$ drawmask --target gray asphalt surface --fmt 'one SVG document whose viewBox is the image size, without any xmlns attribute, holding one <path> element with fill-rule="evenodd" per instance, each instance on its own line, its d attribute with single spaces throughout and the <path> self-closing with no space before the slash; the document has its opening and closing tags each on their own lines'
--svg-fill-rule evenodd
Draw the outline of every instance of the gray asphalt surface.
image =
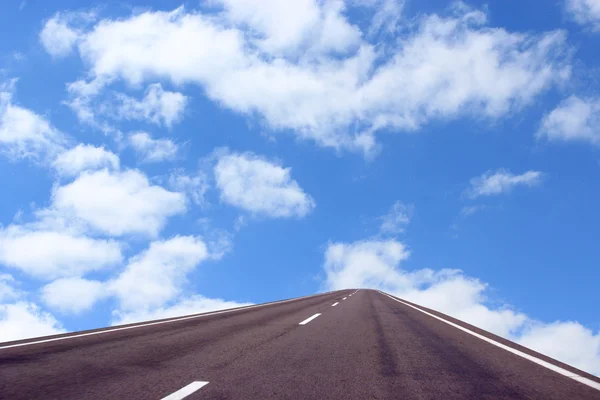
<svg viewBox="0 0 600 400">
<path fill-rule="evenodd" d="M 209 381 L 207 385 L 185 399 L 562 399 L 600 399 L 600 391 L 582 384 L 493 345 L 398 302 L 376 291 L 360 290 L 350 297 L 355 290 L 345 290 L 279 303 L 160 324 L 35 344 L 28 344 L 39 339 L 0 344 L 0 399 L 161 399 L 194 381 Z M 600 379 L 546 357 L 550 362 L 596 382 Z M 304 326 L 298 323 L 317 313 L 322 314 Z M 532 351 L 504 341 L 511 346 L 539 357 L 544 357 Z M 498 341 L 503 340 L 483 331 L 477 331 Z M 27 344 L 22 346 L 1 348 L 12 344 Z M 459 321 L 453 320 L 471 329 L 477 329 Z"/>
</svg>

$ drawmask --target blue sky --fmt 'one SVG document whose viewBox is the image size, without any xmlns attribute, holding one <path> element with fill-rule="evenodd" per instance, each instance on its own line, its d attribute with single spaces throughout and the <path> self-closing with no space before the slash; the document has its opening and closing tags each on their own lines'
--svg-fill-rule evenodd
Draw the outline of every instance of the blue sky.
<svg viewBox="0 0 600 400">
<path fill-rule="evenodd" d="M 4 5 L 0 18 L 0 176 L 3 194 L 0 198 L 0 341 L 269 301 L 347 287 L 376 287 L 460 318 L 600 375 L 599 260 L 600 214 L 596 210 L 600 194 L 598 47 L 600 43 L 600 3 L 596 0 L 526 1 L 517 8 L 509 2 L 430 2 L 305 0 L 286 4 L 249 0 L 220 0 L 208 7 L 190 1 L 175 9 L 171 2 L 89 3 L 58 1 L 51 5 L 25 1 Z"/>
</svg>

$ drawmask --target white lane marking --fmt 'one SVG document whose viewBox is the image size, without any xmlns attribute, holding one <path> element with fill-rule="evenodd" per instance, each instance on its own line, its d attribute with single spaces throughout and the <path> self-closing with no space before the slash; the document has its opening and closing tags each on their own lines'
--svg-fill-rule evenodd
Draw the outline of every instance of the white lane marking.
<svg viewBox="0 0 600 400">
<path fill-rule="evenodd" d="M 346 300 L 348 298 L 346 297 L 345 297 L 341 300 Z"/>
<path fill-rule="evenodd" d="M 190 395 L 209 383 L 205 381 L 196 381 L 189 384 L 175 392 L 161 399 L 162 400 L 180 400 Z"/>
<path fill-rule="evenodd" d="M 546 368 L 586 385 L 595 389 L 600 390 L 600 383 L 594 381 L 588 378 L 584 377 L 555 365 L 511 347 L 484 336 L 459 325 L 442 318 L 391 296 L 386 293 L 380 291 L 378 292 L 385 295 L 396 301 L 430 316 L 458 329 L 470 334 L 478 338 L 498 347 L 535 363 Z"/>
<path fill-rule="evenodd" d="M 334 307 L 338 305 L 340 303 L 338 302 L 335 303 L 331 306 Z"/>
<path fill-rule="evenodd" d="M 278 304 L 310 298 L 330 293 L 333 292 L 328 292 L 320 294 L 272 302 L 229 309 L 182 317 L 163 321 L 149 322 L 131 326 L 119 327 L 112 329 L 108 329 L 100 331 L 77 334 L 56 338 L 44 339 L 28 342 L 4 346 L 0 346 L 0 350 L 5 349 L 49 342 L 65 340 L 75 338 L 102 334 L 112 332 L 132 329 L 162 324 L 177 322 L 185 320 L 206 317 L 226 313 L 251 309 L 271 305 Z"/>
<path fill-rule="evenodd" d="M 308 323 L 321 315 L 321 313 L 318 313 L 314 315 L 299 323 L 299 325 L 306 325 Z"/>
</svg>

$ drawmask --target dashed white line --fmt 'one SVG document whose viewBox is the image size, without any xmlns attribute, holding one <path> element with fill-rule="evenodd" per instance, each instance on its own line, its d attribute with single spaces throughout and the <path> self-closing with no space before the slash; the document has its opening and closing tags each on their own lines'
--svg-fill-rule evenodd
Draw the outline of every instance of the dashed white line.
<svg viewBox="0 0 600 400">
<path fill-rule="evenodd" d="M 320 294 L 273 302 L 234 308 L 218 311 L 192 315 L 160 321 L 151 321 L 135 325 L 118 327 L 91 332 L 75 334 L 72 335 L 46 339 L 42 339 L 28 342 L 2 346 L 0 344 L 0 350 L 11 348 L 64 340 L 81 337 L 104 334 L 106 333 L 132 329 L 176 322 L 192 319 L 201 318 L 220 314 L 246 310 L 272 305 L 285 303 L 318 296 L 332 292 L 327 292 Z"/>
<path fill-rule="evenodd" d="M 196 381 L 189 384 L 175 392 L 161 399 L 162 400 L 180 400 L 190 395 L 209 383 L 205 381 Z"/>
<path fill-rule="evenodd" d="M 334 307 L 338 305 L 339 303 L 340 302 L 335 302 L 337 303 L 332 304 L 332 307 Z"/>
<path fill-rule="evenodd" d="M 299 325 L 305 325 L 321 315 L 321 313 L 318 313 L 310 317 L 299 323 Z"/>
<path fill-rule="evenodd" d="M 391 296 L 386 293 L 379 291 L 379 292 L 395 301 L 412 308 L 447 324 L 474 336 L 489 343 L 535 363 L 541 366 L 556 372 L 562 375 L 584 384 L 595 389 L 600 390 L 600 383 L 594 381 L 589 379 L 533 356 L 496 341 L 483 335 L 479 334 L 459 325 L 442 318 Z"/>
<path fill-rule="evenodd" d="M 345 297 L 341 300 L 346 300 L 348 298 L 346 297 Z"/>
</svg>

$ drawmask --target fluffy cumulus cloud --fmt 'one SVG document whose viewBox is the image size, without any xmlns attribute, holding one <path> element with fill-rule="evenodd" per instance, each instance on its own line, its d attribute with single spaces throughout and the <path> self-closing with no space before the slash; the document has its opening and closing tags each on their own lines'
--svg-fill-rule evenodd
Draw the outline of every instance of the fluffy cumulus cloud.
<svg viewBox="0 0 600 400">
<path fill-rule="evenodd" d="M 61 333 L 65 331 L 59 322 L 50 314 L 41 309 L 39 306 L 25 299 L 25 293 L 18 289 L 18 282 L 11 276 L 7 274 L 0 274 L 0 342 L 15 340 L 39 336 Z"/>
<path fill-rule="evenodd" d="M 405 228 L 410 222 L 413 211 L 412 205 L 407 205 L 397 201 L 392 207 L 388 213 L 380 218 L 382 222 L 380 228 L 380 232 L 383 234 L 395 234 L 404 232 Z"/>
<path fill-rule="evenodd" d="M 486 292 L 487 285 L 479 280 L 466 276 L 459 270 L 434 270 L 426 269 L 411 271 L 406 271 L 401 268 L 401 262 L 409 258 L 409 252 L 404 244 L 395 240 L 378 240 L 374 239 L 349 243 L 330 243 L 325 252 L 324 270 L 325 274 L 325 288 L 331 290 L 349 288 L 375 288 L 416 303 L 442 312 L 525 345 L 550 356 L 595 374 L 600 374 L 600 332 L 595 333 L 576 322 L 556 322 L 548 324 L 533 320 L 526 315 L 516 311 L 507 306 L 489 307 Z"/>
<path fill-rule="evenodd" d="M 182 316 L 199 313 L 202 313 L 251 305 L 251 303 L 243 303 L 218 299 L 213 299 L 198 295 L 194 295 L 183 299 L 169 306 L 160 307 L 152 309 L 143 309 L 135 311 L 117 312 L 113 324 L 124 324 L 152 320 Z"/>
<path fill-rule="evenodd" d="M 551 112 L 544 116 L 538 133 L 538 137 L 544 137 L 551 141 L 573 141 L 586 142 L 595 145 L 600 145 L 600 98 L 580 98 L 576 96 L 572 96 L 562 102 Z"/>
<path fill-rule="evenodd" d="M 66 278 L 58 279 L 44 286 L 41 291 L 41 296 L 43 301 L 48 307 L 61 313 L 76 314 L 89 310 L 97 301 L 109 295 L 104 284 L 101 282 L 75 277 L 76 278 Z"/>
<path fill-rule="evenodd" d="M 314 207 L 315 203 L 311 196 L 305 193 L 295 180 L 291 179 L 291 170 L 271 161 L 250 153 L 239 154 L 235 153 L 227 153 L 220 155 L 214 167 L 214 173 L 217 187 L 221 192 L 221 201 L 257 214 L 272 217 L 302 217 L 308 214 Z"/>
<path fill-rule="evenodd" d="M 600 31 L 600 0 L 565 0 L 565 7 L 566 11 L 575 22 L 587 27 L 596 32 Z"/>
<path fill-rule="evenodd" d="M 548 324 L 542 324 L 538 322 L 530 324 L 520 337 L 518 341 L 522 344 L 539 352 L 550 355 L 568 364 L 577 366 L 581 369 L 595 374 L 600 376 L 600 332 L 595 333 L 589 329 L 576 322 L 556 322 Z"/>
<path fill-rule="evenodd" d="M 115 154 L 101 147 L 97 147 L 90 145 L 80 144 L 58 155 L 52 164 L 60 175 L 69 177 L 77 175 L 83 171 L 90 170 L 96 170 L 106 168 L 118 171 L 120 163 L 119 157 Z"/>
<path fill-rule="evenodd" d="M 121 309 L 125 311 L 133 311 L 153 309 L 162 306 L 180 294 L 186 275 L 198 265 L 209 257 L 209 252 L 205 243 L 199 237 L 185 236 L 178 236 L 168 240 L 152 242 L 147 250 L 129 260 L 128 264 L 122 273 L 109 285 L 119 299 Z"/>
<path fill-rule="evenodd" d="M 331 51 L 343 53 L 360 44 L 361 32 L 354 26 L 350 24 L 342 14 L 345 9 L 344 2 L 338 0 L 320 3 L 314 0 L 302 0 L 287 4 L 274 0 L 219 0 L 223 7 L 226 18 L 240 28 L 248 27 L 250 32 L 249 37 L 264 53 L 279 55 L 294 55 L 301 51 L 307 51 L 324 52 Z"/>
<path fill-rule="evenodd" d="M 180 93 L 167 91 L 163 89 L 161 84 L 157 83 L 149 86 L 143 99 L 137 100 L 129 96 L 122 94 L 117 95 L 118 104 L 117 107 L 117 116 L 123 119 L 136 120 L 146 120 L 156 124 L 163 124 L 170 127 L 181 119 L 187 102 L 187 97 Z"/>
<path fill-rule="evenodd" d="M 54 57 L 63 57 L 69 54 L 72 50 L 77 40 L 79 35 L 76 30 L 69 26 L 69 17 L 58 13 L 46 22 L 40 34 L 40 40 L 46 51 Z"/>
<path fill-rule="evenodd" d="M 46 306 L 60 313 L 73 315 L 88 311 L 99 301 L 106 299 L 116 299 L 116 306 L 113 310 L 113 324 L 121 324 L 147 320 L 179 316 L 247 305 L 240 303 L 208 298 L 198 295 L 190 295 L 184 292 L 187 282 L 187 275 L 202 263 L 210 258 L 218 258 L 221 254 L 213 254 L 211 244 L 198 237 L 190 236 L 176 236 L 170 239 L 151 242 L 147 249 L 130 258 L 124 268 L 111 278 L 101 281 L 76 277 L 60 278 L 48 284 L 41 289 L 41 298 Z"/>
<path fill-rule="evenodd" d="M 113 324 L 121 324 L 147 320 L 180 316 L 248 305 L 248 303 L 243 303 L 207 298 L 200 295 L 188 295 L 183 292 L 187 281 L 186 276 L 200 264 L 210 258 L 214 258 L 209 245 L 200 238 L 191 236 L 177 236 L 167 240 L 152 242 L 147 250 L 130 259 L 128 264 L 122 273 L 117 277 L 106 284 L 108 291 L 118 299 L 119 307 L 113 311 Z"/>
<path fill-rule="evenodd" d="M 169 139 L 153 139 L 147 132 L 137 132 L 129 135 L 128 140 L 130 145 L 136 152 L 143 162 L 158 162 L 166 160 L 170 160 L 176 157 L 178 149 L 178 147 L 174 142 Z"/>
<path fill-rule="evenodd" d="M 346 18 L 349 6 L 365 7 L 351 2 L 306 0 L 283 5 L 276 1 L 219 0 L 216 15 L 179 8 L 171 12 L 147 11 L 124 18 L 103 20 L 82 32 L 77 42 L 79 54 L 89 68 L 87 81 L 73 82 L 83 95 L 75 97 L 78 113 L 86 116 L 85 99 L 98 94 L 105 86 L 120 80 L 133 85 L 149 83 L 159 78 L 176 84 L 193 83 L 201 86 L 209 98 L 234 111 L 251 116 L 257 115 L 274 131 L 294 132 L 300 138 L 312 140 L 323 146 L 356 150 L 371 154 L 378 149 L 374 133 L 385 128 L 395 130 L 414 130 L 434 119 L 452 119 L 462 115 L 474 115 L 493 119 L 523 108 L 546 89 L 568 77 L 570 72 L 564 31 L 555 31 L 539 34 L 522 34 L 488 26 L 486 14 L 460 3 L 444 15 L 422 15 L 399 39 L 382 47 L 370 42 L 368 32 L 364 33 Z M 365 3 L 375 9 L 385 6 L 391 11 L 385 15 L 375 12 L 371 26 L 374 33 L 383 29 L 393 30 L 401 12 L 401 7 L 391 7 L 389 1 L 373 1 Z M 180 43 L 196 43 L 191 48 Z"/>
<path fill-rule="evenodd" d="M 0 84 L 0 151 L 12 159 L 27 158 L 40 161 L 47 161 L 52 159 L 59 153 L 64 150 L 68 140 L 64 134 L 50 124 L 45 118 L 26 108 L 14 104 L 13 99 L 15 80 L 9 82 Z"/>
<path fill-rule="evenodd" d="M 22 339 L 33 337 L 57 334 L 65 332 L 65 330 L 57 320 L 50 314 L 40 309 L 36 304 L 23 301 L 6 304 L 0 304 L 0 342 Z"/>
<path fill-rule="evenodd" d="M 514 188 L 520 186 L 534 186 L 540 184 L 543 176 L 541 172 L 531 170 L 519 175 L 515 175 L 504 169 L 500 169 L 496 171 L 486 171 L 483 175 L 471 179 L 470 186 L 465 192 L 468 197 L 473 198 L 484 196 L 496 195 L 509 192 Z"/>
<path fill-rule="evenodd" d="M 20 294 L 19 290 L 14 287 L 15 283 L 14 279 L 10 274 L 0 273 L 0 303 L 18 298 Z"/>
<path fill-rule="evenodd" d="M 184 212 L 186 208 L 186 199 L 184 194 L 176 192 L 171 192 L 160 186 L 152 185 L 144 174 L 136 170 L 130 170 L 114 172 L 105 169 L 99 171 L 85 172 L 78 176 L 74 181 L 56 188 L 52 195 L 52 205 L 45 213 L 51 216 L 56 215 L 69 220 L 80 221 L 96 231 L 115 236 L 132 234 L 155 236 L 160 232 L 169 217 Z"/>
<path fill-rule="evenodd" d="M 6 228 L 0 230 L 0 263 L 12 268 L 18 269 L 32 276 L 42 279 L 52 279 L 69 276 L 80 276 L 93 271 L 101 270 L 120 263 L 122 259 L 120 244 L 112 240 L 95 239 L 67 232 L 41 229 L 31 226 L 10 225 Z"/>
</svg>

